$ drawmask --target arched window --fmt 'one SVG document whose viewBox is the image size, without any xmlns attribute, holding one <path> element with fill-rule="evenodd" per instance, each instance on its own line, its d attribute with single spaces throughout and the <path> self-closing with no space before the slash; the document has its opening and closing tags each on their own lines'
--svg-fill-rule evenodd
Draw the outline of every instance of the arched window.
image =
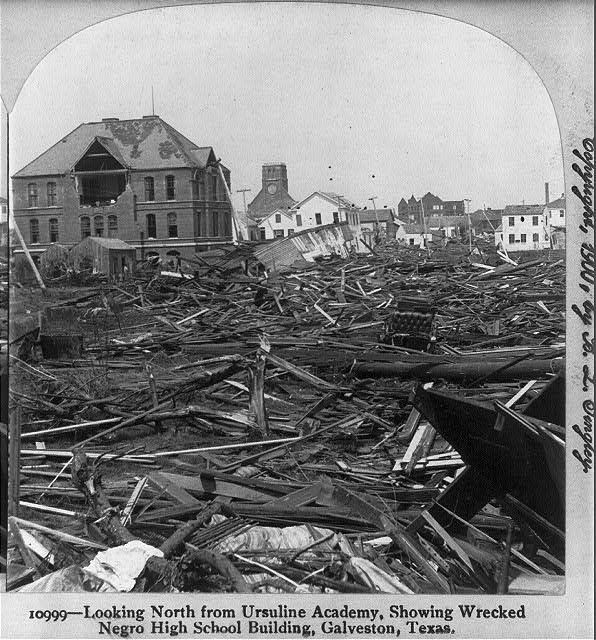
<svg viewBox="0 0 596 640">
<path fill-rule="evenodd" d="M 156 218 L 155 214 L 146 214 L 146 218 L 147 238 L 157 238 L 156 223 Z"/>
<path fill-rule="evenodd" d="M 91 235 L 90 217 L 85 216 L 81 217 L 80 221 L 81 233 L 81 238 L 83 239 Z"/>
<path fill-rule="evenodd" d="M 108 237 L 113 238 L 118 237 L 118 220 L 116 215 L 108 215 Z"/>
<path fill-rule="evenodd" d="M 177 215 L 175 212 L 171 212 L 167 214 L 168 236 L 170 238 L 178 238 Z"/>
<path fill-rule="evenodd" d="M 56 206 L 57 202 L 56 187 L 56 182 L 47 182 L 47 202 L 48 206 Z"/>
<path fill-rule="evenodd" d="M 97 216 L 94 216 L 94 235 L 97 237 L 102 237 L 104 234 L 104 221 L 103 216 L 99 215 L 95 215 Z"/>
<path fill-rule="evenodd" d="M 166 196 L 167 200 L 176 200 L 175 187 L 175 175 L 168 175 L 165 177 L 166 187 Z"/>
<path fill-rule="evenodd" d="M 59 241 L 59 234 L 58 219 L 52 217 L 49 221 L 49 238 L 51 243 L 55 243 Z"/>
<path fill-rule="evenodd" d="M 38 207 L 38 188 L 36 183 L 28 183 L 28 207 Z"/>
<path fill-rule="evenodd" d="M 147 177 L 144 179 L 145 195 L 145 201 L 155 201 L 154 177 Z"/>
<path fill-rule="evenodd" d="M 36 219 L 31 219 L 29 223 L 30 231 L 30 243 L 39 243 L 40 239 L 39 232 L 39 221 Z"/>
</svg>

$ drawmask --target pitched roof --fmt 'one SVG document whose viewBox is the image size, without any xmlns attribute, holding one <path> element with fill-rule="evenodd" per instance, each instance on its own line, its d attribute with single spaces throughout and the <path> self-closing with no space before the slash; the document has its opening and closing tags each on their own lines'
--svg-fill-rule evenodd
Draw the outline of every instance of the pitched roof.
<svg viewBox="0 0 596 640">
<path fill-rule="evenodd" d="M 499 220 L 500 222 L 504 209 L 495 209 L 487 208 L 486 210 L 482 209 L 478 209 L 470 214 L 472 221 L 486 221 L 487 219 L 492 220 Z"/>
<path fill-rule="evenodd" d="M 548 202 L 547 208 L 558 209 L 562 209 L 566 208 L 566 198 L 563 196 L 559 198 L 549 203 Z"/>
<path fill-rule="evenodd" d="M 294 205 L 294 210 L 298 209 L 306 202 L 317 195 L 325 199 L 335 205 L 338 205 L 338 201 L 340 206 L 344 208 L 351 208 L 360 209 L 354 203 L 348 200 L 343 196 L 339 196 L 336 194 L 331 192 L 315 191 L 299 202 Z"/>
<path fill-rule="evenodd" d="M 414 223 L 397 218 L 395 221 L 399 227 L 403 228 L 406 233 L 411 234 L 424 234 L 424 226 L 421 224 Z"/>
<path fill-rule="evenodd" d="M 63 174 L 69 172 L 75 163 L 96 138 L 123 164 L 129 169 L 163 169 L 188 167 L 205 168 L 210 160 L 215 161 L 212 147 L 200 147 L 191 141 L 158 116 L 125 120 L 109 119 L 99 122 L 83 123 L 16 173 L 13 177 L 22 177 Z"/>
<path fill-rule="evenodd" d="M 274 211 L 277 210 L 289 209 L 297 203 L 280 183 L 279 186 L 275 194 L 270 194 L 266 188 L 262 188 L 248 206 L 248 216 L 254 220 L 257 219 L 262 219 Z"/>
<path fill-rule="evenodd" d="M 378 209 L 374 210 L 361 210 L 359 213 L 360 223 L 378 222 L 386 222 L 394 219 L 393 210 L 391 209 Z"/>
<path fill-rule="evenodd" d="M 272 216 L 276 214 L 280 214 L 285 216 L 291 220 L 293 220 L 293 212 L 288 210 L 283 210 L 278 208 L 274 210 L 262 217 L 253 219 L 254 223 L 262 224 Z"/>
<path fill-rule="evenodd" d="M 544 205 L 536 204 L 530 205 L 507 205 L 503 212 L 503 216 L 528 215 L 538 215 L 542 214 L 544 209 Z"/>
</svg>

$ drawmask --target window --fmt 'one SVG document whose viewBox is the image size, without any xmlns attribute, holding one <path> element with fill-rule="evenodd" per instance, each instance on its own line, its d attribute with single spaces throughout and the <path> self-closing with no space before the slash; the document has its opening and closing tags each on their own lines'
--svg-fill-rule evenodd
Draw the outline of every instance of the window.
<svg viewBox="0 0 596 640">
<path fill-rule="evenodd" d="M 275 214 L 275 223 L 281 223 L 281 214 Z"/>
<path fill-rule="evenodd" d="M 175 212 L 171 212 L 167 214 L 168 237 L 171 238 L 178 238 L 177 215 Z"/>
<path fill-rule="evenodd" d="M 171 175 L 167 175 L 165 179 L 166 183 L 166 200 L 176 200 L 175 187 L 175 176 Z"/>
<path fill-rule="evenodd" d="M 321 223 L 321 213 L 315 213 L 315 221 L 317 225 L 320 225 Z"/>
<path fill-rule="evenodd" d="M 31 219 L 29 224 L 30 230 L 30 243 L 39 243 L 40 239 L 39 234 L 39 221 L 36 219 Z"/>
<path fill-rule="evenodd" d="M 59 238 L 58 223 L 58 219 L 52 217 L 49 221 L 49 233 L 50 243 L 54 243 L 58 242 Z"/>
<path fill-rule="evenodd" d="M 439 206 L 440 205 L 436 204 L 432 206 L 433 210 L 439 210 Z"/>
<path fill-rule="evenodd" d="M 157 234 L 156 229 L 156 218 L 155 214 L 146 214 L 146 218 L 147 238 L 156 238 Z"/>
<path fill-rule="evenodd" d="M 113 238 L 118 237 L 118 220 L 116 215 L 108 215 L 108 237 Z"/>
<path fill-rule="evenodd" d="M 296 214 L 295 218 L 296 222 L 296 226 L 300 227 L 301 225 L 302 227 L 302 219 L 301 214 Z"/>
<path fill-rule="evenodd" d="M 294 229 L 288 229 L 288 237 L 293 235 L 294 233 Z"/>
<path fill-rule="evenodd" d="M 214 237 L 218 237 L 220 233 L 220 229 L 219 220 L 220 215 L 218 211 L 214 212 L 213 211 L 212 220 L 212 232 L 213 230 L 212 236 Z"/>
<path fill-rule="evenodd" d="M 560 210 L 559 215 L 560 218 L 564 218 L 565 214 L 564 210 Z"/>
<path fill-rule="evenodd" d="M 152 177 L 147 177 L 144 179 L 145 197 L 145 201 L 154 201 L 155 197 L 154 178 Z"/>
<path fill-rule="evenodd" d="M 81 238 L 83 239 L 91 235 L 90 218 L 86 216 L 82 217 L 81 217 L 80 221 L 81 233 Z"/>
<path fill-rule="evenodd" d="M 534 226 L 538 226 L 539 222 L 538 216 L 533 216 L 532 219 L 532 225 Z"/>
<path fill-rule="evenodd" d="M 527 236 L 525 235 L 527 234 L 521 234 L 521 240 L 520 238 L 521 243 L 526 243 Z"/>
<path fill-rule="evenodd" d="M 409 244 L 412 245 L 414 245 L 414 238 L 410 238 L 409 240 Z"/>
<path fill-rule="evenodd" d="M 509 234 L 509 241 L 508 239 L 509 244 L 514 244 L 515 242 L 515 235 L 513 234 Z"/>
<path fill-rule="evenodd" d="M 333 221 L 335 224 L 339 223 L 339 213 L 334 211 L 333 214 Z M 319 223 L 320 225 L 320 222 Z"/>
<path fill-rule="evenodd" d="M 28 183 L 28 207 L 38 207 L 38 189 L 36 183 Z"/>
<path fill-rule="evenodd" d="M 510 216 L 508 220 L 509 226 L 514 226 L 515 224 L 515 218 L 512 216 Z"/>
<path fill-rule="evenodd" d="M 266 230 L 264 227 L 260 227 L 259 230 L 259 235 L 261 240 L 265 240 L 266 238 Z"/>
<path fill-rule="evenodd" d="M 104 232 L 104 223 L 103 216 L 99 215 L 95 216 L 94 217 L 94 235 L 97 237 L 102 237 Z"/>
<path fill-rule="evenodd" d="M 539 235 L 538 233 L 534 233 L 532 237 L 533 242 L 539 242 Z"/>
<path fill-rule="evenodd" d="M 216 176 L 215 174 L 210 176 L 210 188 L 211 198 L 209 198 L 213 201 L 217 201 L 218 200 L 217 191 L 217 174 Z"/>
<path fill-rule="evenodd" d="M 47 202 L 48 206 L 56 206 L 57 202 L 56 191 L 56 182 L 47 182 Z"/>
<path fill-rule="evenodd" d="M 283 238 L 284 236 L 284 230 L 282 229 L 277 229 L 279 230 L 274 230 L 274 238 Z"/>
</svg>

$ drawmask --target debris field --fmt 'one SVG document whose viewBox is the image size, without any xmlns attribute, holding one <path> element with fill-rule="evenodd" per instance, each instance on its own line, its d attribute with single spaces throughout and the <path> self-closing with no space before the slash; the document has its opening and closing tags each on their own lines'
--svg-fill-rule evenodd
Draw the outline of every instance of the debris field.
<svg viewBox="0 0 596 640">
<path fill-rule="evenodd" d="M 12 449 L 9 494 L 12 508 L 8 536 L 8 589 L 39 591 L 202 591 L 256 593 L 561 593 L 564 589 L 564 479 L 565 259 L 546 252 L 518 264 L 501 260 L 478 240 L 473 254 L 462 243 L 430 252 L 384 243 L 372 248 L 370 255 L 332 256 L 277 271 L 259 264 L 246 243 L 215 256 L 198 254 L 196 260 L 184 260 L 179 274 L 140 269 L 132 278 L 115 283 L 98 276 L 61 276 L 46 281 L 46 297 L 15 286 L 10 350 L 12 422 L 20 437 L 20 450 Z"/>
</svg>

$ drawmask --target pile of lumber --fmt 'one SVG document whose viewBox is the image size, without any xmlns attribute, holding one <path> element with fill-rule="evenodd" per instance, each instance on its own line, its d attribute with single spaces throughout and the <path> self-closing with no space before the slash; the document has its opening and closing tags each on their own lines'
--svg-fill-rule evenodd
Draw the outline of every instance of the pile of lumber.
<svg viewBox="0 0 596 640">
<path fill-rule="evenodd" d="M 475 465 L 492 445 L 502 447 L 513 462 L 522 446 L 534 468 L 561 482 L 539 447 L 564 447 L 562 421 L 544 406 L 564 368 L 564 263 L 544 257 L 517 265 L 497 263 L 478 253 L 438 251 L 430 254 L 381 244 L 369 256 L 333 257 L 278 273 L 267 273 L 244 244 L 222 255 L 185 261 L 182 273 L 142 275 L 130 281 L 51 292 L 39 317 L 39 335 L 57 338 L 50 358 L 36 341 L 12 355 L 12 432 L 19 437 L 19 481 L 12 486 L 13 517 L 9 520 L 9 588 L 26 588 L 70 567 L 89 567 L 97 553 L 139 541 L 161 551 L 149 559 L 135 586 L 136 590 L 446 593 L 517 592 L 553 592 L 565 573 L 560 519 L 544 512 L 542 503 L 510 482 L 505 463 L 488 478 Z M 382 341 L 393 317 L 422 299 L 436 311 L 427 350 L 416 350 Z M 478 414 L 487 432 L 473 447 L 466 446 L 475 433 L 457 433 L 436 408 L 444 399 L 446 393 L 466 426 Z M 455 502 L 451 495 L 476 496 Z M 516 483 L 538 482 L 526 475 Z"/>
</svg>

